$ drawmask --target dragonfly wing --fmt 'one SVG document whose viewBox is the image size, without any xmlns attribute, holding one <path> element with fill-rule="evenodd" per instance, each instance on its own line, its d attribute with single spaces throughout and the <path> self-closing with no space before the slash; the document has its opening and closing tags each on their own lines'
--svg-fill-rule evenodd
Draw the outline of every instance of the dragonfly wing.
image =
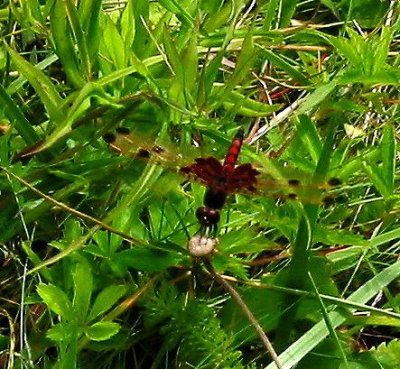
<svg viewBox="0 0 400 369">
<path fill-rule="evenodd" d="M 212 186 L 215 181 L 215 179 L 221 176 L 223 166 L 218 160 L 213 157 L 207 157 L 205 158 L 196 158 L 194 163 L 188 166 L 181 168 L 180 172 L 203 183 L 208 186 Z"/>
<path fill-rule="evenodd" d="M 234 169 L 233 173 L 229 176 L 229 180 L 226 186 L 228 192 L 232 193 L 236 192 L 245 191 L 255 192 L 257 185 L 257 177 L 260 173 L 258 170 L 254 169 L 250 163 L 246 163 L 238 166 Z"/>
</svg>

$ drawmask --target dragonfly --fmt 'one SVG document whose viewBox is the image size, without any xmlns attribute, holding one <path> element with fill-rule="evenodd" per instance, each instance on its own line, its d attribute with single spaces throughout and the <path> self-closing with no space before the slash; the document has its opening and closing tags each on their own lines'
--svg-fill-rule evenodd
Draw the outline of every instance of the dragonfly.
<svg viewBox="0 0 400 369">
<path fill-rule="evenodd" d="M 206 186 L 206 189 L 203 200 L 203 205 L 196 210 L 196 217 L 200 224 L 203 232 L 210 229 L 212 233 L 216 233 L 218 224 L 220 220 L 220 212 L 225 204 L 227 197 L 232 194 L 245 191 L 251 193 L 256 192 L 257 176 L 261 173 L 249 163 L 243 164 L 236 166 L 244 138 L 244 131 L 241 127 L 235 135 L 229 147 L 223 163 L 211 156 L 203 158 L 196 158 L 194 163 L 181 168 L 180 172 L 188 176 L 196 179 Z"/>
<path fill-rule="evenodd" d="M 298 193 L 301 188 L 301 180 L 290 178 L 284 184 L 276 182 L 270 178 L 266 179 L 262 172 L 251 163 L 237 165 L 244 138 L 244 128 L 239 128 L 233 138 L 222 163 L 214 156 L 196 157 L 193 162 L 183 164 L 178 168 L 178 172 L 189 180 L 198 182 L 206 187 L 202 205 L 196 209 L 196 217 L 200 226 L 199 233 L 201 243 L 208 242 L 202 235 L 216 235 L 221 217 L 221 211 L 230 195 L 241 193 L 252 195 L 261 195 L 270 193 L 277 198 L 294 200 L 298 198 Z M 108 133 L 103 136 L 104 141 L 115 151 L 119 153 L 132 156 L 132 151 L 128 146 L 136 144 L 139 140 L 134 138 L 126 127 L 121 127 L 116 129 L 115 133 Z M 160 162 L 179 162 L 178 156 L 159 146 L 153 145 L 150 149 L 140 141 L 140 148 L 134 155 L 140 158 L 148 158 L 153 154 L 160 158 Z M 319 186 L 319 192 L 323 192 L 328 188 L 336 187 L 342 182 L 336 178 L 332 178 L 323 186 Z M 329 196 L 322 201 L 329 202 Z"/>
</svg>

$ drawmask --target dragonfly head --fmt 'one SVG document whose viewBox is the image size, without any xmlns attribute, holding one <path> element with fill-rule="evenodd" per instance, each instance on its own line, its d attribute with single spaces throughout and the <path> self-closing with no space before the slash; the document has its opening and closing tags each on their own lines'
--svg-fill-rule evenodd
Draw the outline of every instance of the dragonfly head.
<svg viewBox="0 0 400 369">
<path fill-rule="evenodd" d="M 211 228 L 215 227 L 218 223 L 220 219 L 220 213 L 218 209 L 215 209 L 204 206 L 200 206 L 196 211 L 196 216 L 198 220 L 202 227 L 207 228 Z"/>
</svg>

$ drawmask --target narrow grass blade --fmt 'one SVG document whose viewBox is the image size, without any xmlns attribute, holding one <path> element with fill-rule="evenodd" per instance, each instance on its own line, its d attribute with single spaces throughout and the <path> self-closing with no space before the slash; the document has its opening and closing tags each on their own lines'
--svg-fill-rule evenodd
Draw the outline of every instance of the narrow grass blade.
<svg viewBox="0 0 400 369">
<path fill-rule="evenodd" d="M 313 327 L 279 356 L 284 368 L 288 369 L 294 366 L 329 335 L 329 331 L 324 320 L 322 320 Z M 348 300 L 352 302 L 362 303 L 366 303 L 380 291 L 390 283 L 400 277 L 400 261 L 398 261 L 380 272 L 380 273 L 368 281 L 361 287 L 349 296 Z M 346 320 L 347 313 L 340 309 L 336 309 L 328 314 L 333 328 L 336 328 L 345 322 Z M 271 363 L 264 369 L 277 369 L 275 363 Z"/>
</svg>

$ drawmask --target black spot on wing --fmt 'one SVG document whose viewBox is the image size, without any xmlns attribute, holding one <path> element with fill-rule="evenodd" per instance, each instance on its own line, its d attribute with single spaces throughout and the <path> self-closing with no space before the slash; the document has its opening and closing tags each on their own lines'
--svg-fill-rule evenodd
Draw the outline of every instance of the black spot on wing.
<svg viewBox="0 0 400 369">
<path fill-rule="evenodd" d="M 332 177 L 334 178 L 330 178 L 327 183 L 331 186 L 334 187 L 338 186 L 342 184 L 342 181 L 338 178 Z"/>
<path fill-rule="evenodd" d="M 288 185 L 294 187 L 298 187 L 300 184 L 300 180 L 296 179 L 289 179 L 288 181 Z"/>
<path fill-rule="evenodd" d="M 117 133 L 121 135 L 128 135 L 130 134 L 130 130 L 128 128 L 124 127 L 117 127 L 116 130 Z"/>
<path fill-rule="evenodd" d="M 108 144 L 114 143 L 116 141 L 116 137 L 115 134 L 114 134 L 110 132 L 107 133 L 102 136 L 102 137 L 104 141 Z"/>
</svg>

